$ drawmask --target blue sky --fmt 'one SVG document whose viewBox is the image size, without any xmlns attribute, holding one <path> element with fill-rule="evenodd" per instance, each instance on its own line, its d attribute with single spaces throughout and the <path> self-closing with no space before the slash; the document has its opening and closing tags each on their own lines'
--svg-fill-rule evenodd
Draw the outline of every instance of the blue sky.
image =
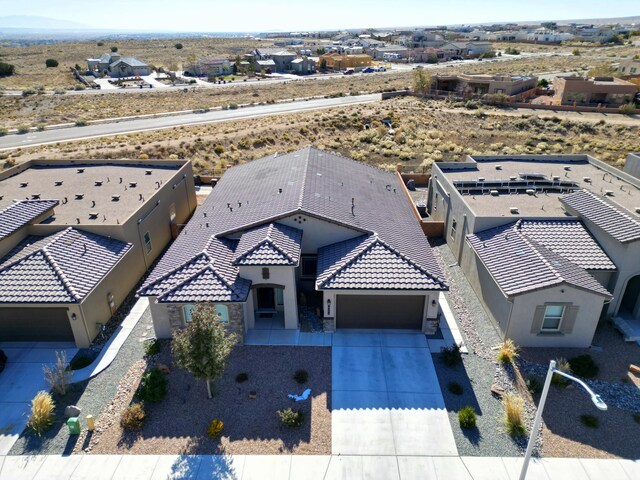
<svg viewBox="0 0 640 480">
<path fill-rule="evenodd" d="M 0 16 L 19 15 L 36 15 L 77 22 L 96 27 L 126 29 L 192 31 L 301 31 L 305 30 L 452 24 L 515 21 L 531 21 L 551 19 L 600 18 L 640 15 L 640 5 L 637 0 L 537 0 L 532 2 L 521 0 L 500 0 L 494 1 L 472 0 L 439 1 L 431 0 L 325 0 L 310 2 L 303 0 L 97 0 L 0 0 Z"/>
</svg>

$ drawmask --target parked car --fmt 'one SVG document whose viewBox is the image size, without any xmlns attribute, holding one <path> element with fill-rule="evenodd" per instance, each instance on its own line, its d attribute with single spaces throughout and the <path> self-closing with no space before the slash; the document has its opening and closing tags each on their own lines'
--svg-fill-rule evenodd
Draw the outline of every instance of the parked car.
<svg viewBox="0 0 640 480">
<path fill-rule="evenodd" d="M 348 69 L 343 72 L 344 75 L 352 75 L 354 72 L 354 70 L 352 69 Z"/>
<path fill-rule="evenodd" d="M 462 60 L 465 59 L 461 56 L 453 56 L 452 55 L 451 60 Z"/>
<path fill-rule="evenodd" d="M 366 67 L 366 68 L 362 70 L 362 73 L 373 73 L 375 71 L 374 68 L 370 67 Z"/>
<path fill-rule="evenodd" d="M 1 373 L 4 369 L 8 359 L 6 355 L 3 350 L 0 350 L 0 371 Z"/>
</svg>

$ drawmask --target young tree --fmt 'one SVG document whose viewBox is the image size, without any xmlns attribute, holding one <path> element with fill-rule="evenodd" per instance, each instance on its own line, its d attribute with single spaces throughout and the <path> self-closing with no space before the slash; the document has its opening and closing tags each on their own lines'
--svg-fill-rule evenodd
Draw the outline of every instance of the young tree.
<svg viewBox="0 0 640 480">
<path fill-rule="evenodd" d="M 183 44 L 181 43 L 177 43 L 173 46 L 175 46 L 175 48 L 179 50 L 183 48 Z"/>
<path fill-rule="evenodd" d="M 226 367 L 228 358 L 237 342 L 237 335 L 227 332 L 224 326 L 220 321 L 220 317 L 216 314 L 213 306 L 209 304 L 199 304 L 196 309 L 192 311 L 191 320 L 185 329 L 175 332 L 173 336 L 171 349 L 176 363 L 179 367 L 191 373 L 197 378 L 205 380 L 207 388 L 208 398 L 212 398 L 211 389 L 211 382 L 222 375 Z"/>
<path fill-rule="evenodd" d="M 13 75 L 15 73 L 15 69 L 14 65 L 3 62 L 0 62 L 0 77 L 9 76 Z"/>
<path fill-rule="evenodd" d="M 113 46 L 110 48 L 112 53 L 116 53 L 118 51 L 118 47 Z"/>
<path fill-rule="evenodd" d="M 424 96 L 429 92 L 433 83 L 433 77 L 423 69 L 419 69 L 414 71 L 413 76 L 413 83 L 414 91 Z"/>
<path fill-rule="evenodd" d="M 59 63 L 56 59 L 47 59 L 45 63 L 47 68 L 53 68 L 58 67 Z"/>
</svg>

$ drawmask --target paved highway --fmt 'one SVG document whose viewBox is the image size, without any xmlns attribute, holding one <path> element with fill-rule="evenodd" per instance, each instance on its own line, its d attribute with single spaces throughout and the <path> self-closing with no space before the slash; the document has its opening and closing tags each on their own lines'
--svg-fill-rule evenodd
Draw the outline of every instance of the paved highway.
<svg viewBox="0 0 640 480">
<path fill-rule="evenodd" d="M 195 113 L 173 116 L 122 121 L 114 123 L 94 124 L 87 126 L 56 129 L 24 134 L 14 134 L 0 137 L 0 151 L 10 150 L 20 148 L 66 142 L 140 132 L 176 128 L 174 127 L 222 122 L 274 115 L 302 112 L 342 106 L 374 102 L 381 100 L 381 94 L 364 95 L 303 101 L 246 107 L 235 110 L 218 110 L 199 114 Z"/>
</svg>

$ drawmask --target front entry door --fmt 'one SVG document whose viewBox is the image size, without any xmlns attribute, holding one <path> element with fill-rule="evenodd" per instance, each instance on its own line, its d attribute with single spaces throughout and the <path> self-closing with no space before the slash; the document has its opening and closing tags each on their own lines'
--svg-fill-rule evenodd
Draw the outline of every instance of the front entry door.
<svg viewBox="0 0 640 480">
<path fill-rule="evenodd" d="M 257 289 L 257 302 L 258 310 L 275 310 L 275 295 L 274 288 L 270 287 L 263 287 Z"/>
</svg>

